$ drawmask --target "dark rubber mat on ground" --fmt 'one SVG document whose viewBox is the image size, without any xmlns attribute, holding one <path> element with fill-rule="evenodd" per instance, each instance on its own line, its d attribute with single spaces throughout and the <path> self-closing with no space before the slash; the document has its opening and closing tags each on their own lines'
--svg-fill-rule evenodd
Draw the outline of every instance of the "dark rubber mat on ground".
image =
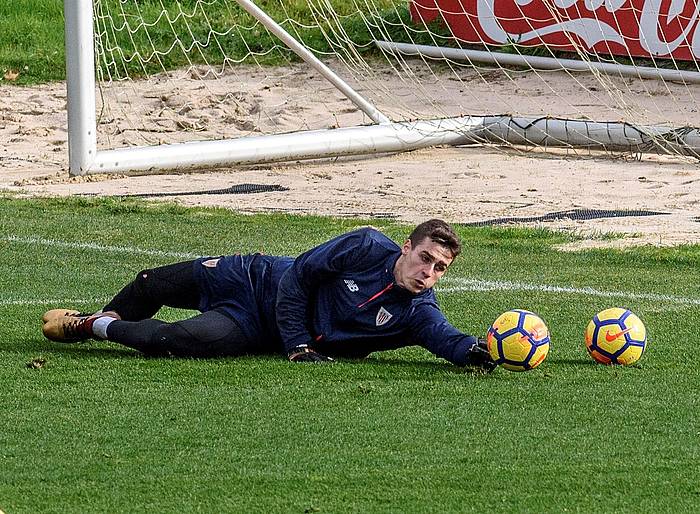
<svg viewBox="0 0 700 514">
<path fill-rule="evenodd" d="M 519 217 L 505 217 L 473 222 L 461 223 L 458 225 L 465 226 L 491 226 L 514 223 L 520 223 L 541 222 L 561 220 L 589 220 L 605 218 L 667 215 L 670 213 L 645 210 L 611 210 L 589 209 L 572 209 L 568 210 L 555 212 L 539 216 Z"/>
<path fill-rule="evenodd" d="M 250 184 L 246 183 L 231 186 L 227 188 L 198 191 L 170 192 L 162 192 L 140 193 L 120 195 L 126 197 L 164 197 L 179 196 L 202 195 L 248 194 L 279 191 L 286 191 L 290 188 L 274 184 L 273 185 L 263 184 Z"/>
</svg>

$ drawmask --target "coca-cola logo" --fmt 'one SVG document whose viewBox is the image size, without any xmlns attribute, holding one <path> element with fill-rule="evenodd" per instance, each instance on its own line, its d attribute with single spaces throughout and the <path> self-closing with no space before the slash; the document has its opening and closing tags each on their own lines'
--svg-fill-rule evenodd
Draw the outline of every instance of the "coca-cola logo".
<svg viewBox="0 0 700 514">
<path fill-rule="evenodd" d="M 412 7 L 414 19 L 429 22 L 441 15 L 456 37 L 471 43 L 482 42 L 498 45 L 513 43 L 528 45 L 544 44 L 563 49 L 582 48 L 586 50 L 624 55 L 673 57 L 683 59 L 700 58 L 700 30 L 696 30 L 700 13 L 700 3 L 695 0 L 414 0 Z"/>
</svg>

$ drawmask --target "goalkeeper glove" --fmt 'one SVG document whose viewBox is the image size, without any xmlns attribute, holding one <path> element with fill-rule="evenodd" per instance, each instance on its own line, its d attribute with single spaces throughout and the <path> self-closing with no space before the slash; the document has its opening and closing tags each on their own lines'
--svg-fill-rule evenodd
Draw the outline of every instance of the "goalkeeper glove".
<svg viewBox="0 0 700 514">
<path fill-rule="evenodd" d="M 497 366 L 490 354 L 488 350 L 486 339 L 479 338 L 477 342 L 472 346 L 467 355 L 468 359 L 468 364 L 471 365 L 482 368 L 486 373 L 493 371 Z"/>
<path fill-rule="evenodd" d="M 288 353 L 288 359 L 292 362 L 312 362 L 316 363 L 333 362 L 332 358 L 319 354 L 307 345 L 303 344 L 290 349 Z"/>
</svg>

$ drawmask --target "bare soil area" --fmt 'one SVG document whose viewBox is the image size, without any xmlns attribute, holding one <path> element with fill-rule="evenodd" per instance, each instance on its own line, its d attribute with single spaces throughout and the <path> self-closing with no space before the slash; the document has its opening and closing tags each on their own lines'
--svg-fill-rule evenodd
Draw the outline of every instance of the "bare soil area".
<svg viewBox="0 0 700 514">
<path fill-rule="evenodd" d="M 576 249 L 592 245 L 621 246 L 635 244 L 669 245 L 700 242 L 700 167 L 699 163 L 650 155 L 640 159 L 560 152 L 527 152 L 515 149 L 474 146 L 432 148 L 400 154 L 291 163 L 155 175 L 98 175 L 72 178 L 68 176 L 65 83 L 27 88 L 0 86 L 0 189 L 29 196 L 150 194 L 154 200 L 201 206 L 216 205 L 247 213 L 278 211 L 352 217 L 388 217 L 411 222 L 439 216 L 451 222 L 470 223 L 507 219 L 522 224 L 575 231 L 591 239 L 577 244 Z M 345 126 L 363 121 L 361 113 L 329 85 L 300 68 L 280 70 L 278 77 L 251 67 L 249 88 L 229 84 L 208 85 L 204 96 L 185 77 L 171 76 L 162 84 L 152 81 L 115 95 L 128 96 L 128 104 L 142 113 L 146 123 L 173 136 L 170 141 L 188 137 L 187 128 L 197 127 L 197 137 L 229 137 L 265 132 Z M 694 104 L 680 101 L 672 94 L 654 94 L 655 108 L 686 120 Z M 201 194 L 241 184 L 265 184 L 282 186 L 285 190 L 248 194 Z M 127 127 L 109 128 L 99 143 L 120 146 L 134 140 Z M 557 94 L 544 102 L 566 101 L 561 110 L 571 109 L 571 95 L 567 96 L 564 76 Z M 524 95 L 510 100 L 532 102 L 532 109 L 543 108 L 543 100 Z M 520 82 L 521 91 L 538 87 L 529 76 L 510 80 Z M 390 84 L 401 98 L 411 99 L 407 84 Z M 550 214 L 586 210 L 588 219 Z M 600 240 L 600 233 L 623 233 L 626 237 Z M 580 98 L 580 105 L 598 106 L 595 100 Z M 625 216 L 609 217 L 613 210 L 625 211 Z M 455 81 L 454 88 L 464 87 L 467 80 Z M 259 105 L 277 105 L 274 110 L 262 110 Z M 297 94 L 301 77 L 305 94 Z M 325 98 L 323 103 L 310 101 L 320 95 Z M 485 111 L 499 106 L 482 106 Z"/>
</svg>

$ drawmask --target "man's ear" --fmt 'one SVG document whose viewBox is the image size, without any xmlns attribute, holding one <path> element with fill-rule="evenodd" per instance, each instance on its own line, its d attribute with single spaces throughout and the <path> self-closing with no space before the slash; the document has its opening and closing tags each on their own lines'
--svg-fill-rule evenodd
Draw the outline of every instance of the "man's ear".
<svg viewBox="0 0 700 514">
<path fill-rule="evenodd" d="M 404 243 L 402 247 L 402 255 L 406 255 L 411 252 L 412 247 L 410 239 L 407 239 Z"/>
</svg>

